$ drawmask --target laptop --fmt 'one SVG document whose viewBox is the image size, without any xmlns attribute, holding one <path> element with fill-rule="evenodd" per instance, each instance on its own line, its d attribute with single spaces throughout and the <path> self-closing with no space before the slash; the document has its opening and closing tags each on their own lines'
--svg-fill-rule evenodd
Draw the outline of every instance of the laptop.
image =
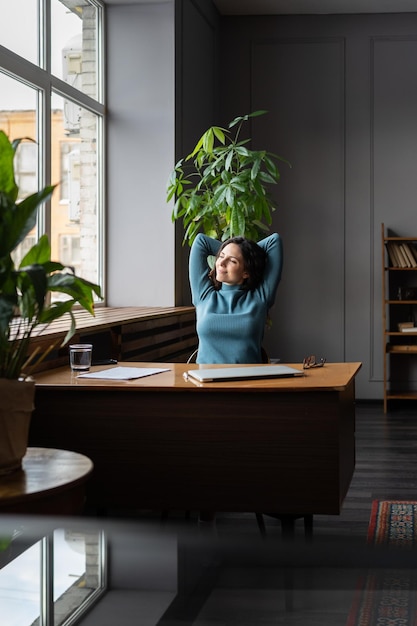
<svg viewBox="0 0 417 626">
<path fill-rule="evenodd" d="M 228 367 L 200 369 L 196 369 L 188 370 L 187 375 L 191 378 L 201 382 L 211 382 L 273 378 L 303 376 L 304 371 L 284 365 L 253 365 L 255 366 L 235 367 Z"/>
</svg>

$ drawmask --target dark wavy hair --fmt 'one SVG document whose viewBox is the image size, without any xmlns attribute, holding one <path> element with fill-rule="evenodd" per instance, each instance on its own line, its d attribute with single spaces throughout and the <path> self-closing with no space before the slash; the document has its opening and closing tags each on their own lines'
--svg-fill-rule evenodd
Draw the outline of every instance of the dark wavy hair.
<svg viewBox="0 0 417 626">
<path fill-rule="evenodd" d="M 242 287 L 249 291 L 253 291 L 262 283 L 265 271 L 267 254 L 255 241 L 239 236 L 235 236 L 223 242 L 218 251 L 216 257 L 216 262 L 219 257 L 223 249 L 228 245 L 232 243 L 237 244 L 240 248 L 244 263 L 244 269 L 248 272 L 249 276 L 243 282 Z M 215 265 L 208 275 L 211 281 L 217 291 L 221 288 L 221 283 L 216 278 L 216 270 Z"/>
</svg>

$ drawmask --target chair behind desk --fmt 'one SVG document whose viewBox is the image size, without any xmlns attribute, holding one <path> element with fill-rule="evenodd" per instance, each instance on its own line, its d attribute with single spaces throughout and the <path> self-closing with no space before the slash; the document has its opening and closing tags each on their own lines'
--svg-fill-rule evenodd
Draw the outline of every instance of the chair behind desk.
<svg viewBox="0 0 417 626">
<path fill-rule="evenodd" d="M 271 362 L 268 355 L 264 347 L 262 345 L 261 347 L 261 355 L 262 361 L 260 361 L 264 364 L 267 364 Z M 190 355 L 187 360 L 186 362 L 189 363 L 195 363 L 198 355 L 198 346 Z"/>
</svg>

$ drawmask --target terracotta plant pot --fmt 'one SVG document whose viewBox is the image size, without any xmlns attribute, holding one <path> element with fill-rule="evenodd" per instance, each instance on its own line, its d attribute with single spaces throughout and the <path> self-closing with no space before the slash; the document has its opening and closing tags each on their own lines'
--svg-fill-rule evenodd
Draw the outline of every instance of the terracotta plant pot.
<svg viewBox="0 0 417 626">
<path fill-rule="evenodd" d="M 0 378 L 0 475 L 5 474 L 21 469 L 22 465 L 22 460 L 26 453 L 28 441 L 30 421 L 34 407 L 35 382 L 32 380 L 12 380 Z"/>
</svg>

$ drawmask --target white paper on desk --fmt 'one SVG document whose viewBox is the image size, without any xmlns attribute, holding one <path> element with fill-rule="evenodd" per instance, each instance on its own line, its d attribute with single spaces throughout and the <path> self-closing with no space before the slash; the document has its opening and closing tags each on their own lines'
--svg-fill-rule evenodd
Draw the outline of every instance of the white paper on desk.
<svg viewBox="0 0 417 626">
<path fill-rule="evenodd" d="M 147 368 L 127 367 L 120 366 L 97 372 L 91 372 L 79 375 L 77 377 L 112 380 L 129 380 L 148 376 L 164 372 L 169 370 L 169 368 Z"/>
</svg>

